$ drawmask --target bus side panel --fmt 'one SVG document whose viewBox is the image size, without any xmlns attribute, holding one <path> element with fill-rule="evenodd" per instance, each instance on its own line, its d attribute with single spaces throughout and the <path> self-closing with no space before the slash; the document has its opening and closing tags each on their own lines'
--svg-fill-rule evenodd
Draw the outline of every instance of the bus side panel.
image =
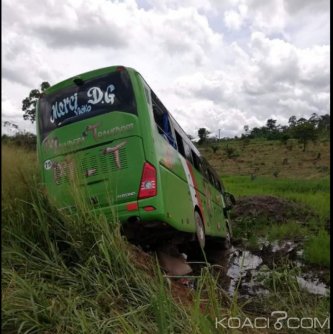
<svg viewBox="0 0 333 334">
<path fill-rule="evenodd" d="M 225 218 L 223 212 L 223 208 L 221 194 L 193 167 L 193 172 L 195 177 L 197 181 L 196 184 L 198 193 L 200 197 L 202 205 L 202 214 L 204 218 L 205 224 L 205 231 L 207 235 L 212 236 L 219 236 L 224 237 L 226 233 L 226 225 Z"/>
<path fill-rule="evenodd" d="M 141 133 L 142 133 L 143 146 L 145 155 L 147 161 L 151 163 L 156 167 L 157 167 L 158 160 L 156 158 L 156 149 L 154 139 L 154 132 L 153 128 L 155 124 L 152 113 L 150 103 L 147 99 L 143 83 L 138 73 L 129 72 L 132 82 L 135 98 L 137 102 L 137 109 Z"/>
<path fill-rule="evenodd" d="M 179 157 L 179 152 L 172 147 L 157 131 L 152 109 L 150 94 L 139 74 L 131 73 L 133 87 L 137 102 L 141 130 L 143 134 L 143 145 L 146 159 L 156 167 L 158 175 L 158 194 L 159 200 L 163 202 L 163 211 L 164 221 L 168 223 L 180 231 L 195 232 L 194 209 L 189 189 L 190 186 L 187 181 L 184 170 Z M 206 223 L 205 227 L 207 235 L 224 236 L 224 232 L 225 222 L 221 205 L 221 201 L 213 205 L 210 194 L 218 193 L 203 177 L 199 172 L 192 168 L 195 173 L 196 185 L 196 189 L 201 199 L 202 207 L 202 214 Z"/>
<path fill-rule="evenodd" d="M 195 232 L 194 217 L 194 212 L 193 208 L 188 184 L 183 179 L 179 177 L 162 165 L 160 165 L 161 181 L 161 188 L 163 192 L 163 196 L 164 206 L 166 217 L 166 221 L 171 225 L 178 230 L 186 232 Z"/>
</svg>

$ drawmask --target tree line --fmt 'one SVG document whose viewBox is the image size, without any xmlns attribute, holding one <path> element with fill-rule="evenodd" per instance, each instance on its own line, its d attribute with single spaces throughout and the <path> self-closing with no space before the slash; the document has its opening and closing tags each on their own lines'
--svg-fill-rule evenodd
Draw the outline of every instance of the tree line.
<svg viewBox="0 0 333 334">
<path fill-rule="evenodd" d="M 277 124 L 277 120 L 271 118 L 267 120 L 266 125 L 259 127 L 255 127 L 251 129 L 248 125 L 243 126 L 245 133 L 241 134 L 240 139 L 247 141 L 251 139 L 262 138 L 268 140 L 279 140 L 286 143 L 290 139 L 297 139 L 303 146 L 303 150 L 304 152 L 309 141 L 316 141 L 319 137 L 328 136 L 330 135 L 330 114 L 320 115 L 314 113 L 307 119 L 301 116 L 298 120 L 296 116 L 291 116 L 288 121 L 288 125 L 283 125 Z M 42 82 L 39 88 L 31 90 L 30 94 L 22 102 L 23 118 L 34 123 L 36 119 L 36 104 L 38 100 L 43 94 L 46 89 L 50 87 L 49 82 Z M 205 128 L 200 128 L 198 131 L 198 135 L 199 139 L 198 144 L 201 145 L 208 142 L 217 141 L 217 138 L 210 138 L 209 136 L 210 132 Z M 31 144 L 36 141 L 33 134 L 24 134 L 20 133 L 16 135 L 18 142 L 24 142 L 25 137 L 29 137 L 27 141 Z M 13 138 L 9 139 L 7 136 L 3 136 L 6 141 L 12 141 Z M 234 139 L 239 139 L 236 135 Z M 189 136 L 192 141 L 193 137 Z M 231 138 L 223 138 L 227 140 Z"/>
<path fill-rule="evenodd" d="M 298 120 L 296 116 L 291 116 L 288 121 L 288 125 L 283 125 L 277 124 L 277 120 L 273 119 L 268 119 L 263 127 L 255 127 L 251 129 L 248 125 L 244 126 L 244 132 L 239 139 L 245 140 L 261 138 L 268 140 L 279 140 L 285 143 L 290 139 L 297 139 L 303 146 L 303 151 L 305 151 L 307 144 L 311 141 L 315 141 L 320 137 L 325 137 L 330 135 L 330 114 L 320 115 L 314 113 L 307 119 L 301 116 Z M 216 141 L 216 138 L 213 139 L 209 137 L 210 132 L 205 128 L 199 128 L 198 133 L 199 140 L 198 143 L 200 145 L 212 141 Z M 237 135 L 234 139 L 238 139 Z"/>
<path fill-rule="evenodd" d="M 277 124 L 277 120 L 272 119 L 268 119 L 265 126 L 259 127 L 255 127 L 251 130 L 246 124 L 244 127 L 245 134 L 242 134 L 241 138 L 247 138 L 251 139 L 258 138 L 264 138 L 268 140 L 279 140 L 286 143 L 290 139 L 297 139 L 303 146 L 303 151 L 305 151 L 306 146 L 309 141 L 316 141 L 320 137 L 328 136 L 330 133 L 330 114 L 320 115 L 314 113 L 307 119 L 301 116 L 298 120 L 296 116 L 291 116 L 288 121 L 288 125 L 280 126 L 282 125 Z"/>
</svg>

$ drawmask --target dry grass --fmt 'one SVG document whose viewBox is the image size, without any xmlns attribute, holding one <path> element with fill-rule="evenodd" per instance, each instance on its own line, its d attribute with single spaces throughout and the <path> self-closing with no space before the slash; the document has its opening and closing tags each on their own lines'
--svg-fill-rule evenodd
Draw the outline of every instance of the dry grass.
<svg viewBox="0 0 333 334">
<path fill-rule="evenodd" d="M 252 139 L 247 146 L 240 140 L 229 140 L 213 145 L 218 145 L 219 149 L 214 154 L 210 144 L 199 148 L 202 153 L 217 171 L 221 175 L 243 175 L 270 176 L 285 178 L 312 179 L 319 178 L 330 175 L 330 141 L 326 139 L 319 140 L 317 143 L 310 143 L 304 153 L 301 147 L 296 140 L 289 140 L 286 146 L 279 141 L 272 141 Z M 228 159 L 225 149 L 228 143 L 228 148 L 233 148 L 240 156 Z"/>
</svg>

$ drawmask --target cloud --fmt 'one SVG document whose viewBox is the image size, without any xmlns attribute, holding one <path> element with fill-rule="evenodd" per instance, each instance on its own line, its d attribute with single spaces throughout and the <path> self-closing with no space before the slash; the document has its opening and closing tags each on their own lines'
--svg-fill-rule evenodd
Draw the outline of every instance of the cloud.
<svg viewBox="0 0 333 334">
<path fill-rule="evenodd" d="M 220 129 L 224 135 L 240 135 L 246 123 L 249 127 L 264 125 L 268 118 L 275 117 L 282 123 L 292 115 L 309 117 L 313 111 L 320 114 L 329 113 L 330 77 L 330 54 L 328 1 L 241 0 L 211 1 L 187 0 L 181 2 L 174 0 L 128 0 L 120 1 L 98 0 L 48 0 L 40 2 L 33 0 L 13 4 L 11 0 L 3 0 L 3 94 L 7 97 L 2 102 L 3 118 L 14 118 L 22 122 L 21 102 L 33 88 L 38 88 L 43 80 L 54 84 L 74 75 L 98 68 L 114 65 L 123 65 L 136 68 L 187 132 L 195 136 L 199 127 L 206 127 L 215 133 Z"/>
<path fill-rule="evenodd" d="M 238 30 L 241 28 L 243 19 L 239 13 L 233 10 L 229 10 L 224 13 L 224 17 L 225 23 L 228 28 Z"/>
</svg>

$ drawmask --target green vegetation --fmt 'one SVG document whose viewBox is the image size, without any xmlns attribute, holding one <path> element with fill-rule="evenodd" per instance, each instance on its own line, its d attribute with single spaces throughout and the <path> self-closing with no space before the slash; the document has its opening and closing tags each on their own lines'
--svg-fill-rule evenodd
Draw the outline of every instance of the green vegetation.
<svg viewBox="0 0 333 334">
<path fill-rule="evenodd" d="M 214 154 L 208 144 L 199 146 L 200 151 L 217 171 L 221 175 L 247 176 L 250 178 L 251 174 L 255 177 L 264 176 L 271 178 L 278 179 L 282 178 L 303 180 L 306 179 L 317 179 L 328 178 L 330 173 L 330 141 L 323 138 L 315 143 L 309 143 L 305 152 L 303 152 L 303 147 L 298 145 L 296 139 L 289 139 L 287 145 L 282 144 L 279 140 L 269 140 L 260 139 L 249 139 L 249 143 L 244 146 L 244 140 L 240 139 L 231 139 L 220 141 L 213 144 L 219 148 Z M 273 176 L 276 171 L 278 171 L 277 177 Z"/>
<path fill-rule="evenodd" d="M 309 230 L 298 222 L 293 222 L 291 221 L 286 224 L 274 225 L 271 226 L 268 231 L 268 240 L 271 241 L 285 239 L 291 239 L 296 240 L 300 238 L 304 238 L 304 236 L 308 235 L 309 231 Z"/>
<path fill-rule="evenodd" d="M 310 239 L 305 243 L 304 254 L 305 259 L 310 263 L 322 265 L 328 267 L 330 266 L 330 235 L 324 230 L 320 230 L 318 234 L 310 237 Z"/>
<path fill-rule="evenodd" d="M 230 329 L 215 328 L 215 320 L 227 315 L 241 318 L 268 315 L 275 310 L 286 310 L 290 316 L 317 317 L 322 321 L 328 316 L 329 298 L 310 295 L 297 284 L 296 277 L 300 269 L 291 267 L 287 262 L 265 276 L 265 284 L 270 292 L 268 296 L 259 296 L 243 301 L 236 292 L 232 300 L 221 287 L 214 267 L 209 265 L 202 269 L 194 291 L 187 289 L 163 276 L 154 257 L 127 243 L 120 234 L 118 224 L 101 216 L 94 215 L 87 206 L 81 205 L 77 216 L 68 217 L 57 211 L 46 199 L 37 170 L 36 155 L 24 148 L 3 144 L 2 152 L 2 331 L 8 333 L 216 333 L 229 333 Z M 228 190 L 237 196 L 260 194 L 273 194 L 290 199 L 295 199 L 313 208 L 320 217 L 319 232 L 309 239 L 303 254 L 311 262 L 327 264 L 328 255 L 322 251 L 329 242 L 329 235 L 320 230 L 329 214 L 328 200 L 329 192 L 328 179 L 302 182 L 257 177 L 253 182 L 249 177 L 228 176 L 224 181 Z M 271 236 L 282 237 L 289 233 L 305 233 L 316 224 L 313 217 L 308 226 L 298 225 L 294 221 L 286 231 L 282 226 L 271 230 Z M 260 329 L 245 328 L 242 333 L 263 333 Z M 253 218 L 239 224 L 248 224 L 248 229 L 253 229 Z M 267 220 L 255 221 L 261 228 L 267 224 Z M 307 329 L 304 333 L 319 333 L 318 329 Z M 320 260 L 313 255 L 317 253 L 321 256 Z M 317 251 L 320 244 L 321 252 Z"/>
<path fill-rule="evenodd" d="M 275 196 L 302 203 L 314 210 L 318 214 L 320 221 L 325 222 L 330 216 L 330 189 L 329 178 L 325 177 L 321 179 L 310 180 L 290 179 L 277 179 L 265 177 L 257 177 L 254 181 L 248 176 L 225 176 L 223 179 L 226 189 L 237 197 L 242 196 L 249 196 L 254 194 L 259 195 L 268 195 Z"/>
<path fill-rule="evenodd" d="M 15 147 L 20 147 L 31 150 L 36 151 L 36 137 L 34 134 L 27 132 L 22 133 L 21 131 L 14 136 L 11 136 L 3 135 L 1 139 L 2 144 L 11 145 L 15 145 Z"/>
<path fill-rule="evenodd" d="M 323 322 L 325 318 L 329 317 L 329 299 L 311 296 L 304 293 L 300 288 L 296 278 L 302 273 L 298 267 L 292 267 L 287 260 L 284 265 L 277 267 L 268 275 L 263 273 L 263 278 L 264 284 L 271 292 L 267 298 L 257 301 L 257 307 L 261 309 L 263 313 L 268 309 L 271 309 L 279 305 L 278 310 L 283 310 L 292 315 L 299 318 L 312 317 L 317 317 Z M 308 332 L 315 333 L 326 333 L 328 330 L 313 329 Z M 300 333 L 296 330 L 289 330 L 288 333 Z M 306 329 L 302 329 L 302 333 L 306 333 Z"/>
<path fill-rule="evenodd" d="M 201 128 L 198 130 L 199 142 L 197 143 L 202 144 L 206 142 L 207 142 L 208 138 L 208 136 L 210 133 L 207 129 L 203 128 Z"/>
<path fill-rule="evenodd" d="M 48 82 L 42 82 L 40 86 L 40 89 L 34 89 L 30 91 L 29 96 L 25 98 L 22 102 L 22 111 L 24 112 L 23 116 L 24 120 L 30 120 L 33 124 L 36 118 L 36 105 L 38 100 L 42 95 L 45 90 L 51 86 Z"/>
<path fill-rule="evenodd" d="M 5 333 L 88 333 L 172 333 L 215 333 L 215 316 L 231 312 L 231 301 L 222 290 L 216 291 L 216 279 L 212 274 L 210 267 L 204 268 L 202 274 L 197 283 L 198 289 L 194 292 L 184 291 L 184 287 L 164 278 L 154 258 L 126 242 L 120 234 L 119 225 L 113 221 L 107 221 L 104 216 L 95 216 L 86 205 L 78 205 L 81 209 L 76 216 L 66 216 L 55 210 L 45 197 L 41 187 L 36 167 L 36 158 L 34 154 L 21 148 L 3 146 L 2 155 L 4 166 L 2 173 L 3 182 L 2 191 L 3 204 L 2 219 L 2 328 Z M 233 308 L 233 314 L 241 315 L 242 311 L 240 307 L 237 312 Z"/>
<path fill-rule="evenodd" d="M 302 240 L 306 240 L 308 236 L 312 237 L 305 243 L 304 254 L 304 258 L 306 262 L 325 266 L 329 268 L 330 237 L 326 230 L 330 220 L 330 190 L 328 178 L 316 180 L 299 180 L 277 179 L 263 177 L 259 177 L 252 181 L 249 177 L 228 176 L 224 178 L 226 188 L 236 196 L 236 201 L 243 196 L 262 195 L 276 196 L 280 198 L 289 200 L 291 204 L 295 203 L 299 205 L 294 208 L 290 206 L 289 218 L 283 223 L 276 223 L 276 218 L 279 214 L 279 212 L 272 213 L 271 216 L 253 216 L 243 217 L 235 222 L 234 233 L 236 237 L 244 238 L 248 238 L 249 247 L 254 249 L 256 244 L 255 239 L 259 237 L 266 238 L 271 241 L 285 239 Z M 298 216 L 297 221 L 293 220 L 293 214 Z M 303 211 L 299 211 L 301 207 Z"/>
</svg>

